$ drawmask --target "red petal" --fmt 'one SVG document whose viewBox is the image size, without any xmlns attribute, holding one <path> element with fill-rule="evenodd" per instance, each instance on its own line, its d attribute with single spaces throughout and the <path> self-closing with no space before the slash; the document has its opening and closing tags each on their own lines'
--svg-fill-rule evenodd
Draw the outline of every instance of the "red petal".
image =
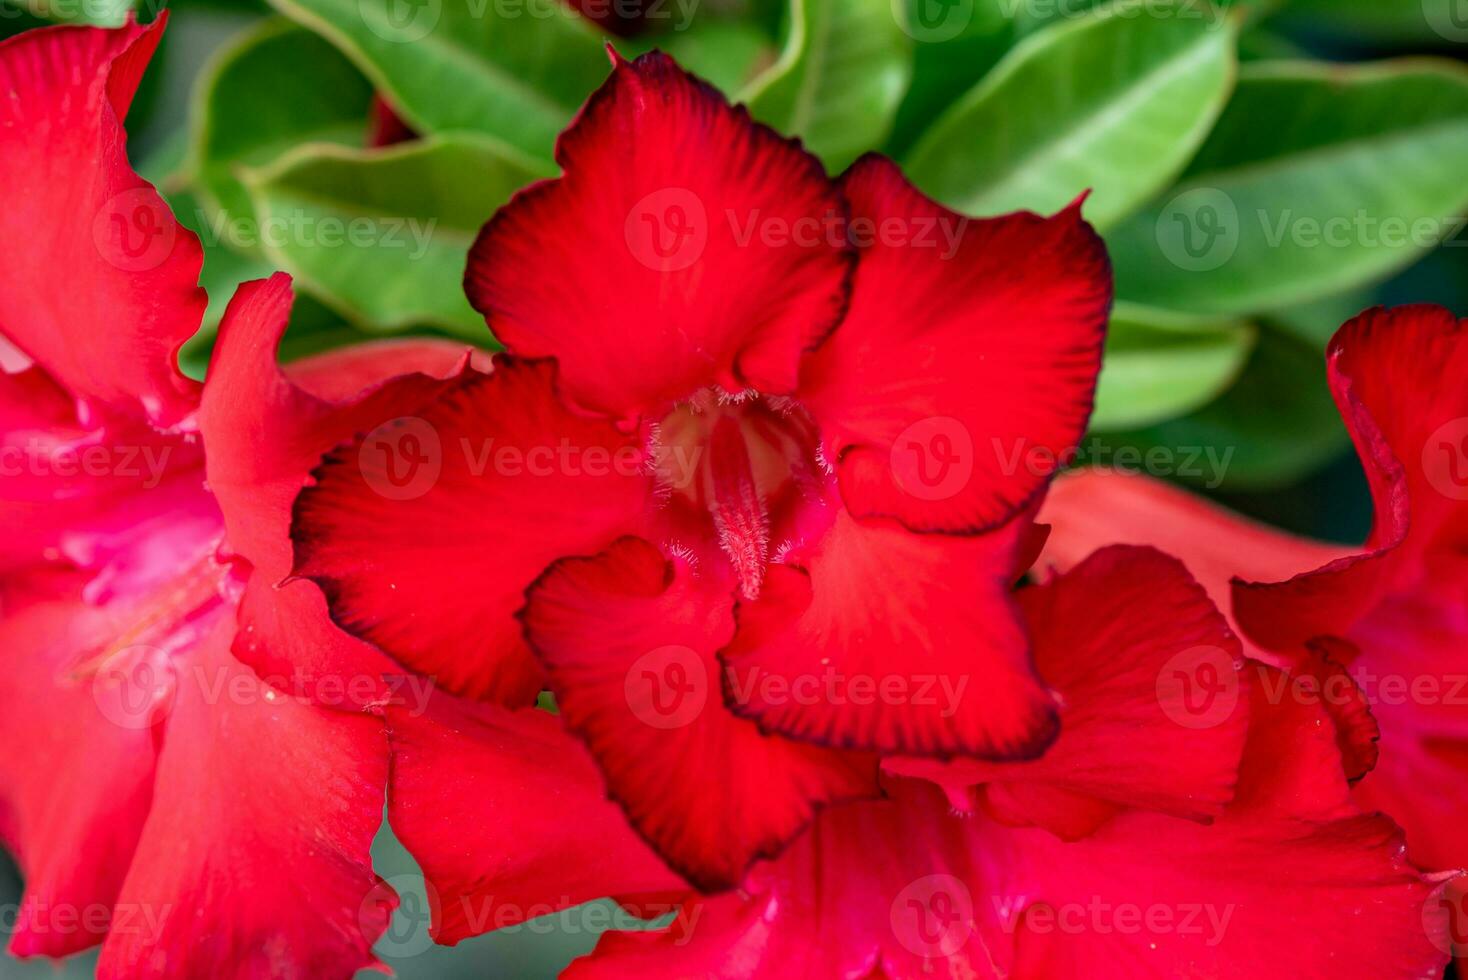
<svg viewBox="0 0 1468 980">
<path fill-rule="evenodd" d="M 588 409 L 628 416 L 681 399 L 708 385 L 786 395 L 795 389 L 799 354 L 831 328 L 841 312 L 852 255 L 838 239 L 844 205 L 816 159 L 727 103 L 715 89 L 683 73 L 668 56 L 654 52 L 629 63 L 615 57 L 611 79 L 594 94 L 558 143 L 556 157 L 566 175 L 523 191 L 486 226 L 470 254 L 466 287 L 471 303 L 484 314 L 495 335 L 518 355 L 559 358 L 567 393 Z"/>
<path fill-rule="evenodd" d="M 1149 548 L 1113 547 L 1098 552 L 1063 577 L 1018 593 L 1033 640 L 1036 668 L 1061 702 L 1061 735 L 1043 757 L 1031 762 L 995 764 L 964 759 L 942 764 L 920 760 L 888 760 L 889 770 L 959 787 L 993 782 L 986 797 L 992 811 L 1007 822 L 1040 825 L 1067 839 L 1088 834 L 1111 810 L 1089 804 L 1086 799 L 1198 819 L 1215 817 L 1232 796 L 1248 723 L 1248 679 L 1240 646 L 1216 608 L 1178 561 Z"/>
<path fill-rule="evenodd" d="M 1027 539 L 1026 520 L 977 538 L 915 534 L 890 521 L 860 522 L 842 510 L 821 540 L 771 568 L 759 599 L 739 604 L 737 637 L 721 657 L 730 669 L 725 692 L 735 710 L 770 730 L 819 744 L 892 753 L 946 757 L 958 753 L 998 759 L 1033 758 L 1056 737 L 1056 705 L 1033 674 L 1025 635 L 1010 593 L 1016 559 Z"/>
<path fill-rule="evenodd" d="M 455 693 L 527 706 L 541 688 L 541 677 L 514 617 L 532 580 L 550 563 L 563 555 L 593 553 L 641 524 L 653 490 L 638 441 L 605 423 L 568 412 L 555 397 L 553 364 L 500 359 L 489 376 L 467 373 L 415 416 L 396 419 L 327 456 L 316 473 L 318 485 L 301 493 L 295 508 L 297 572 L 319 582 L 329 599 L 335 622 L 370 641 L 413 670 L 432 677 Z M 382 390 L 390 402 L 399 385 Z"/>
<path fill-rule="evenodd" d="M 1232 619 L 1231 579 L 1279 580 L 1337 559 L 1350 550 L 1297 537 L 1247 519 L 1161 480 L 1109 470 L 1087 469 L 1058 479 L 1050 489 L 1038 518 L 1053 528 L 1039 564 L 1064 570 L 1074 566 L 1097 549 L 1112 544 L 1150 545 L 1183 560 L 1189 571 L 1206 590 L 1211 600 Z"/>
<path fill-rule="evenodd" d="M 328 708 L 362 710 L 397 701 L 415 685 L 431 685 L 430 679 L 404 673 L 403 668 L 372 646 L 343 632 L 331 622 L 323 594 L 314 584 L 297 579 L 275 588 L 259 573 L 250 576 L 241 599 L 238 616 L 239 626 L 232 648 L 233 655 L 276 689 Z"/>
<path fill-rule="evenodd" d="M 177 664 L 178 692 L 159 759 L 153 806 L 117 904 L 134 918 L 115 921 L 98 966 L 98 977 L 135 979 L 186 976 L 299 976 L 348 978 L 376 962 L 370 948 L 386 927 L 393 905 L 371 871 L 369 848 L 381 821 L 387 763 L 381 722 L 368 717 L 322 710 L 296 701 L 267 687 L 226 652 L 233 630 L 223 627 Z"/>
<path fill-rule="evenodd" d="M 388 714 L 393 757 L 388 819 L 400 839 L 417 860 L 438 897 L 438 917 L 431 928 L 434 940 L 451 946 L 466 938 L 602 897 L 687 889 L 636 836 L 616 806 L 605 799 L 601 777 L 582 745 L 565 732 L 554 716 L 536 709 L 507 710 L 496 706 L 476 705 L 439 695 L 425 714 L 423 706 L 392 708 Z"/>
<path fill-rule="evenodd" d="M 891 162 L 870 155 L 849 170 L 842 183 L 853 209 L 852 237 L 868 245 L 861 252 L 848 316 L 802 371 L 801 397 L 821 425 L 829 458 L 835 461 L 845 504 L 858 516 L 888 515 L 917 530 L 975 530 L 997 526 L 1036 496 L 1079 441 L 1089 418 L 1112 290 L 1109 264 L 1101 241 L 1073 207 L 1049 220 L 1027 213 L 976 221 L 946 210 L 915 191 Z"/>
<path fill-rule="evenodd" d="M 9 948 L 16 956 L 62 956 L 102 942 L 114 903 L 149 808 L 159 731 L 145 719 L 130 725 L 116 723 L 116 693 L 104 680 L 73 676 L 77 652 L 105 646 L 116 628 L 107 611 L 70 599 L 18 608 L 8 604 L 0 621 L 0 647 L 6 654 L 5 670 L 0 671 L 0 736 L 7 749 L 0 758 L 0 835 L 19 863 L 27 885 Z M 61 917 L 69 914 L 86 918 L 68 925 Z"/>
<path fill-rule="evenodd" d="M 584 738 L 602 768 L 610 795 L 621 803 L 633 825 L 673 867 L 705 892 L 735 885 L 752 859 L 773 854 L 827 801 L 875 794 L 875 759 L 798 744 L 761 734 L 753 724 L 733 717 L 717 699 L 718 664 L 714 654 L 733 630 L 728 593 L 699 584 L 685 564 L 668 562 L 654 547 L 639 539 L 624 539 L 596 558 L 559 561 L 533 589 L 524 615 L 526 633 L 545 666 L 566 724 Z"/>
<path fill-rule="evenodd" d="M 380 92 L 375 92 L 371 100 L 369 124 L 366 145 L 372 148 L 386 147 L 418 138 L 418 134 L 403 120 Z"/>
<path fill-rule="evenodd" d="M 1327 357 L 1331 387 L 1366 471 L 1376 506 L 1376 523 L 1365 552 L 1276 585 L 1240 584 L 1235 593 L 1235 613 L 1250 638 L 1271 650 L 1297 650 L 1314 636 L 1343 633 L 1390 589 L 1409 589 L 1419 585 L 1427 572 L 1422 562 L 1439 548 L 1457 555 L 1456 575 L 1468 576 L 1468 564 L 1462 561 L 1468 497 L 1468 389 L 1461 381 L 1468 373 L 1468 321 L 1459 321 L 1441 307 L 1409 306 L 1392 310 L 1372 309 L 1345 325 L 1332 341 Z"/>
<path fill-rule="evenodd" d="M 1309 656 L 1293 668 L 1292 673 L 1301 678 L 1309 678 L 1308 684 L 1316 692 L 1331 715 L 1336 729 L 1346 775 L 1351 783 L 1360 780 L 1376 766 L 1379 756 L 1378 742 L 1381 732 L 1366 694 L 1351 676 L 1347 666 L 1356 658 L 1358 651 L 1350 644 L 1334 638 L 1324 637 L 1311 642 Z"/>
<path fill-rule="evenodd" d="M 159 426 L 173 426 L 194 408 L 198 386 L 178 373 L 175 353 L 201 323 L 206 297 L 197 284 L 203 254 L 195 236 L 180 227 L 162 198 L 129 167 L 122 121 L 147 62 L 161 37 L 166 15 L 147 26 L 133 24 L 114 30 L 68 27 L 24 33 L 0 43 L 0 130 L 8 134 L 0 158 L 0 182 L 7 190 L 0 232 L 7 241 L 26 243 L 7 254 L 7 282 L 23 286 L 0 291 L 0 320 L 6 335 L 76 397 L 95 409 L 142 414 Z"/>
<path fill-rule="evenodd" d="M 1279 807 L 1243 807 L 1208 826 L 1157 814 L 1124 813 L 1081 842 L 1067 843 L 1039 829 L 1012 830 L 978 816 L 954 817 L 940 794 L 919 784 L 892 787 L 894 800 L 850 805 L 826 812 L 776 861 L 750 876 L 748 899 L 730 895 L 695 905 L 662 933 L 607 933 L 592 957 L 575 962 L 568 977 L 670 976 L 831 978 L 876 975 L 887 977 L 1237 977 L 1275 976 L 1418 977 L 1440 972 L 1448 956 L 1427 937 L 1443 932 L 1432 883 L 1403 859 L 1401 839 L 1389 821 L 1336 810 L 1307 820 L 1289 806 L 1288 786 L 1298 781 L 1262 778 L 1254 785 L 1278 794 Z M 1287 726 L 1270 726 L 1258 751 L 1284 764 L 1275 774 L 1325 765 L 1316 775 L 1341 783 L 1338 756 L 1293 753 L 1289 737 L 1316 729 L 1320 716 L 1304 713 Z"/>
<path fill-rule="evenodd" d="M 209 486 L 224 510 L 231 548 L 247 558 L 270 583 L 288 575 L 291 564 L 289 529 L 291 504 L 322 454 L 347 438 L 424 404 L 444 389 L 443 380 L 463 366 L 469 349 L 460 344 L 425 340 L 356 345 L 314 357 L 282 371 L 277 362 L 277 347 L 285 330 L 293 298 L 290 276 L 278 272 L 272 278 L 243 284 L 232 299 L 221 323 L 198 418 L 206 448 Z M 404 376 L 390 391 L 380 390 L 385 381 Z"/>
</svg>

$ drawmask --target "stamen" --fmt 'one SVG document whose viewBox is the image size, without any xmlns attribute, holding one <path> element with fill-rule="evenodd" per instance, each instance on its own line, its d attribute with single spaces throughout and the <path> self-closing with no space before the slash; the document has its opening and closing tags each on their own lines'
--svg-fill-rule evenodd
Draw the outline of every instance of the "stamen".
<svg viewBox="0 0 1468 980">
<path fill-rule="evenodd" d="M 707 499 L 721 547 L 729 558 L 739 578 L 743 597 L 748 600 L 757 599 L 762 584 L 769 555 L 770 521 L 766 504 L 759 494 L 748 451 L 740 425 L 733 416 L 725 416 L 716 423 L 709 444 L 709 464 L 704 471 L 707 476 Z"/>
</svg>

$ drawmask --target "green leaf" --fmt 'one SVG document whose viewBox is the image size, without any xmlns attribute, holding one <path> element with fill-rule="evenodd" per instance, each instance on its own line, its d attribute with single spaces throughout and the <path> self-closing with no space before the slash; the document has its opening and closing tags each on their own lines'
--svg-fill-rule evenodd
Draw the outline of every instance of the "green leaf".
<svg viewBox="0 0 1468 980">
<path fill-rule="evenodd" d="M 391 330 L 429 324 L 475 340 L 487 340 L 483 318 L 469 307 L 462 288 L 467 252 L 482 225 L 520 186 L 553 173 L 552 167 L 479 135 L 458 134 L 428 138 L 381 150 L 351 150 L 330 145 L 304 146 L 265 169 L 247 173 L 245 180 L 262 223 L 262 244 L 271 262 L 295 275 L 298 286 L 366 329 Z"/>
<path fill-rule="evenodd" d="M 1233 18 L 1163 16 L 1158 10 L 1179 10 L 1176 3 L 1141 0 L 1108 6 L 1086 16 L 1057 23 L 1019 43 L 979 85 L 941 117 L 912 150 L 907 161 L 909 176 L 926 192 L 957 210 L 978 215 L 1024 209 L 1048 213 L 1060 209 L 1089 187 L 1095 189 L 1086 214 L 1100 227 L 1117 222 L 1168 184 L 1206 136 L 1225 101 L 1234 80 L 1236 24 Z"/>
<path fill-rule="evenodd" d="M 1188 416 L 1124 434 L 1107 435 L 1092 462 L 1132 465 L 1117 454 L 1124 450 L 1145 460 L 1149 451 L 1156 462 L 1142 464 L 1154 475 L 1171 477 L 1210 489 L 1247 490 L 1276 489 L 1299 481 L 1341 453 L 1349 442 L 1326 383 L 1323 353 L 1313 345 L 1288 334 L 1266 329 L 1260 332 L 1258 343 L 1238 381 L 1221 397 Z"/>
<path fill-rule="evenodd" d="M 911 75 L 911 40 L 894 17 L 890 0 L 791 0 L 785 45 L 779 60 L 740 96 L 755 117 L 786 134 L 797 135 L 833 172 L 841 170 L 863 152 L 876 147 L 886 138 Z"/>
<path fill-rule="evenodd" d="M 240 168 L 263 165 L 305 141 L 362 145 L 373 90 L 351 63 L 325 40 L 283 19 L 272 19 L 249 31 L 218 53 L 196 88 L 188 170 L 192 171 L 205 203 L 225 216 L 221 225 L 231 245 L 247 249 L 254 216 L 249 197 L 238 176 Z"/>
<path fill-rule="evenodd" d="M 630 53 L 658 48 L 670 55 L 684 68 L 710 82 L 725 92 L 737 92 L 755 76 L 759 65 L 773 58 L 773 50 L 768 36 L 756 26 L 745 21 L 724 19 L 702 19 L 693 22 L 687 29 L 620 42 L 619 47 Z"/>
<path fill-rule="evenodd" d="M 1283 11 L 1293 23 L 1302 23 L 1321 33 L 1352 36 L 1358 43 L 1362 34 L 1382 40 L 1396 43 L 1446 40 L 1455 43 L 1468 42 L 1468 11 L 1459 0 L 1289 0 Z"/>
<path fill-rule="evenodd" d="M 1121 303 L 1112 314 L 1092 425 L 1094 431 L 1149 426 L 1180 416 L 1206 405 L 1223 392 L 1238 378 L 1256 341 L 1257 329 L 1246 321 L 1192 316 Z"/>
<path fill-rule="evenodd" d="M 271 0 L 280 11 L 330 40 L 354 61 L 414 129 L 425 134 L 464 129 L 487 134 L 527 154 L 550 160 L 555 138 L 589 94 L 606 78 L 609 69 L 600 31 L 560 0 L 435 0 L 413 5 L 396 0 Z"/>
<path fill-rule="evenodd" d="M 1458 218 L 1468 201 L 1468 71 L 1452 64 L 1416 60 L 1355 67 L 1291 62 L 1246 64 L 1235 96 L 1179 186 L 1109 237 L 1120 294 L 1139 301 L 1202 312 L 1248 312 L 1300 303 L 1382 279 L 1444 240 L 1468 241 Z"/>
<path fill-rule="evenodd" d="M 995 66 L 1015 41 L 1015 22 L 1006 9 L 1013 6 L 1013 0 L 895 0 L 904 4 L 903 26 L 914 39 L 912 80 L 900 106 L 886 150 L 893 155 L 902 155 L 938 117 Z"/>
</svg>

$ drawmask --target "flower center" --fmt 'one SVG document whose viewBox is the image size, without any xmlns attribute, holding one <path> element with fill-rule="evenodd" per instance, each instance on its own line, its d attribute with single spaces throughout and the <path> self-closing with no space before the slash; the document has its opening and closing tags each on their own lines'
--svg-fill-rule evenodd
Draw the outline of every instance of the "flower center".
<svg viewBox="0 0 1468 980">
<path fill-rule="evenodd" d="M 737 579 L 741 594 L 747 599 L 757 599 L 770 561 L 780 561 L 789 549 L 809 536 L 825 515 L 829 470 L 820 459 L 818 433 L 808 414 L 790 399 L 762 397 L 749 392 L 735 397 L 718 390 L 705 390 L 669 413 L 649 434 L 650 453 L 666 507 L 668 529 L 676 550 L 695 561 L 716 553 Z"/>
</svg>

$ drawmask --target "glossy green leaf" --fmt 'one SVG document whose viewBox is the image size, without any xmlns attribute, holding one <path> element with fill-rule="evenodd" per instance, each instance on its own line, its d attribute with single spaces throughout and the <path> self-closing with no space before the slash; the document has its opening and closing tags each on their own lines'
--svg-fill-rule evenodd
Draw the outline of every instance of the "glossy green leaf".
<svg viewBox="0 0 1468 980">
<path fill-rule="evenodd" d="M 894 155 L 902 155 L 945 110 L 962 97 L 999 62 L 1015 41 L 1015 19 L 1009 14 L 1015 0 L 894 0 L 902 4 L 903 24 L 914 40 L 912 80 L 899 108 L 886 149 Z"/>
<path fill-rule="evenodd" d="M 1153 196 L 1175 176 L 1208 133 L 1235 79 L 1235 20 L 1164 16 L 1159 11 L 1176 6 L 1147 0 L 1110 5 L 1085 16 L 1056 23 L 1020 42 L 983 81 L 936 122 L 907 156 L 908 173 L 921 189 L 957 210 L 979 215 L 1025 209 L 1049 213 L 1063 207 L 1088 187 L 1095 190 L 1086 215 L 1100 226 L 1112 224 Z"/>
<path fill-rule="evenodd" d="M 589 94 L 607 77 L 609 67 L 601 33 L 562 0 L 437 0 L 414 4 L 393 0 L 271 0 L 280 11 L 334 43 L 389 97 L 389 101 L 415 130 L 426 133 L 466 130 L 487 134 L 527 154 L 550 160 L 555 138 Z"/>
<path fill-rule="evenodd" d="M 271 262 L 295 275 L 297 285 L 367 329 L 394 330 L 416 325 L 432 325 L 477 340 L 487 339 L 483 318 L 468 306 L 462 286 L 467 251 L 482 225 L 521 186 L 552 173 L 551 167 L 484 137 L 462 134 L 434 137 L 378 151 L 353 150 L 327 145 L 302 147 L 266 169 L 248 173 L 245 180 L 261 220 L 262 245 Z"/>
<path fill-rule="evenodd" d="M 740 95 L 755 117 L 786 134 L 798 136 L 835 173 L 866 151 L 886 139 L 911 74 L 911 39 L 893 15 L 891 0 L 791 0 L 786 40 L 779 60 Z"/>
<path fill-rule="evenodd" d="M 1017 32 L 1022 36 L 1061 20 L 1075 19 L 1114 0 L 1001 0 L 1013 9 Z M 1174 6 L 1165 8 L 1154 5 L 1140 8 L 1139 15 L 1155 15 L 1160 11 L 1165 15 L 1189 19 L 1213 21 L 1224 11 L 1238 8 L 1247 21 L 1258 20 L 1279 8 L 1285 0 L 1181 0 Z"/>
<path fill-rule="evenodd" d="M 1282 332 L 1263 330 L 1253 353 L 1236 383 L 1223 395 L 1190 415 L 1124 434 L 1107 435 L 1091 461 L 1146 469 L 1154 475 L 1173 478 L 1210 489 L 1247 490 L 1276 489 L 1299 481 L 1344 451 L 1348 440 L 1326 383 L 1323 353 L 1314 345 Z"/>
<path fill-rule="evenodd" d="M 618 47 L 629 54 L 655 48 L 663 50 L 689 71 L 707 80 L 726 93 L 739 91 L 756 75 L 761 64 L 774 60 L 773 45 L 764 31 L 747 21 L 727 19 L 699 19 L 686 29 L 618 42 Z"/>
<path fill-rule="evenodd" d="M 1460 216 L 1468 201 L 1468 70 L 1446 63 L 1417 60 L 1361 66 L 1331 66 L 1302 62 L 1246 64 L 1235 97 L 1178 186 L 1109 237 L 1121 295 L 1141 302 L 1203 312 L 1248 312 L 1309 301 L 1380 279 L 1444 242 L 1468 243 Z"/>
<path fill-rule="evenodd" d="M 321 38 L 283 19 L 273 19 L 250 31 L 217 54 L 196 90 L 188 165 L 207 204 L 224 216 L 220 226 L 233 246 L 248 250 L 254 214 L 246 191 L 239 181 L 239 169 L 266 164 L 291 148 L 305 142 L 329 142 L 361 146 L 364 137 L 372 92 L 369 83 L 341 53 Z"/>
<path fill-rule="evenodd" d="M 1254 345 L 1257 330 L 1246 321 L 1190 316 L 1122 303 L 1113 311 L 1091 427 L 1096 431 L 1149 426 L 1189 413 L 1211 402 L 1237 379 Z"/>
<path fill-rule="evenodd" d="M 1468 43 L 1468 6 L 1460 0 L 1288 0 L 1283 10 L 1292 22 L 1326 34 L 1364 35 L 1391 42 L 1441 42 Z"/>
</svg>

